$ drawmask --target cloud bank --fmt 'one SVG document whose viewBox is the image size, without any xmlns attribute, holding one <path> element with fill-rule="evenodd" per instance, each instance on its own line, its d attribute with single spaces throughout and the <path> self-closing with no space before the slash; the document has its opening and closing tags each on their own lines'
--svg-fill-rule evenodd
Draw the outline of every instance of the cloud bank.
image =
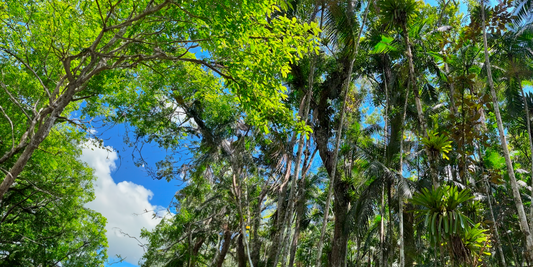
<svg viewBox="0 0 533 267">
<path fill-rule="evenodd" d="M 116 168 L 115 162 L 118 158 L 117 153 L 107 146 L 108 150 L 96 147 L 88 143 L 83 149 L 81 160 L 86 162 L 90 167 L 94 169 L 94 173 L 97 178 L 94 184 L 95 200 L 85 206 L 100 213 L 107 218 L 107 223 L 106 227 L 109 246 L 108 255 L 112 258 L 118 254 L 128 262 L 136 265 L 141 258 L 144 251 L 139 242 L 146 243 L 146 240 L 140 239 L 140 232 L 143 227 L 149 230 L 153 229 L 162 219 L 157 217 L 153 218 L 154 210 L 161 214 L 162 207 L 155 206 L 150 203 L 153 192 L 140 185 L 127 181 L 123 181 L 116 184 L 110 173 Z"/>
</svg>

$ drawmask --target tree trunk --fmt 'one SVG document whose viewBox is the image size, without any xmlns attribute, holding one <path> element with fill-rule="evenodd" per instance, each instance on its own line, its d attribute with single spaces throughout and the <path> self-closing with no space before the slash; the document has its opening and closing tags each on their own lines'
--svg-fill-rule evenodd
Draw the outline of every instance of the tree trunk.
<svg viewBox="0 0 533 267">
<path fill-rule="evenodd" d="M 257 266 L 259 265 L 260 257 L 260 252 L 262 244 L 261 239 L 258 232 L 259 229 L 261 224 L 261 217 L 262 202 L 268 190 L 264 189 L 263 189 L 259 197 L 258 198 L 258 202 L 256 210 L 254 217 L 253 230 L 253 242 L 251 255 L 253 266 Z"/>
<path fill-rule="evenodd" d="M 533 140 L 531 131 L 530 120 L 530 115 L 529 111 L 528 102 L 520 81 L 519 80 L 521 92 L 525 107 L 525 108 L 528 136 L 531 155 L 530 153 L 531 165 L 530 173 L 531 177 L 531 184 L 532 188 L 531 193 L 531 198 L 533 201 Z M 529 220 L 530 226 L 530 232 L 533 231 L 533 205 L 531 205 L 530 208 L 530 216 Z"/>
<path fill-rule="evenodd" d="M 194 246 L 192 250 L 192 253 L 191 258 L 192 256 L 191 266 L 196 266 L 196 262 L 198 255 L 200 249 L 205 241 L 205 238 L 203 237 L 198 237 L 196 241 Z"/>
<path fill-rule="evenodd" d="M 294 265 L 296 251 L 299 240 L 300 232 L 301 221 L 302 221 L 305 210 L 305 197 L 304 195 L 300 195 L 296 207 L 296 215 L 295 230 L 291 246 L 289 258 L 289 267 L 293 267 Z M 305 174 L 303 174 L 301 182 L 300 187 L 304 187 L 305 185 Z M 300 193 L 305 193 L 304 190 L 300 190 L 303 191 Z"/>
<path fill-rule="evenodd" d="M 385 261 L 385 187 L 386 186 L 382 185 L 381 195 L 380 212 L 381 216 L 380 225 L 380 257 L 379 262 L 380 260 L 380 266 L 386 266 Z"/>
<path fill-rule="evenodd" d="M 455 87 L 453 82 L 447 81 L 450 91 L 450 110 L 455 116 L 457 113 L 457 108 L 455 104 Z M 444 66 L 446 73 L 446 75 L 449 75 L 449 67 L 447 63 L 445 61 Z"/>
<path fill-rule="evenodd" d="M 243 235 L 245 234 L 241 232 L 238 237 L 237 242 L 237 246 L 236 251 L 237 257 L 238 267 L 246 267 L 246 256 L 245 249 L 243 241 Z"/>
<path fill-rule="evenodd" d="M 404 229 L 405 259 L 405 266 L 414 266 L 414 261 L 417 250 L 415 238 L 415 231 L 414 229 L 415 219 L 413 206 L 407 203 L 404 207 L 404 211 L 402 216 L 404 220 L 404 224 L 403 225 Z"/>
<path fill-rule="evenodd" d="M 295 230 L 291 246 L 290 253 L 289 267 L 293 267 L 294 265 L 296 251 L 299 240 L 300 232 L 301 225 L 305 215 L 305 211 L 306 197 L 305 195 L 306 191 L 306 181 L 307 173 L 311 166 L 316 152 L 316 149 L 311 156 L 307 159 L 307 153 L 304 162 L 307 162 L 302 172 L 302 177 L 299 182 L 298 191 L 299 189 L 298 195 L 298 199 L 296 205 L 296 217 Z M 309 142 L 312 140 L 309 140 L 307 146 L 309 146 Z"/>
<path fill-rule="evenodd" d="M 283 233 L 285 224 L 284 219 L 285 219 L 284 212 L 287 207 L 285 203 L 286 187 L 290 177 L 292 165 L 292 160 L 290 156 L 286 155 L 287 159 L 287 164 L 285 172 L 283 181 L 281 185 L 278 194 L 277 215 L 274 232 L 274 236 L 272 239 L 272 245 L 270 248 L 269 257 L 268 257 L 266 266 L 271 266 L 276 267 L 278 259 L 279 252 L 283 246 L 282 241 Z M 296 135 L 294 135 L 292 140 L 295 140 Z"/>
<path fill-rule="evenodd" d="M 65 108 L 71 101 L 75 93 L 77 86 L 78 88 L 76 81 L 70 85 L 60 97 L 39 113 L 39 120 L 44 120 L 43 124 L 38 126 L 38 130 L 31 138 L 28 144 L 13 166 L 9 171 L 0 185 L 0 200 L 2 200 L 4 195 L 15 181 L 18 176 L 23 170 L 33 153 L 49 134 L 57 119 L 61 114 Z"/>
<path fill-rule="evenodd" d="M 296 196 L 295 193 L 297 190 L 297 181 L 299 177 L 301 168 L 300 167 L 301 159 L 303 151 L 305 140 L 305 135 L 301 132 L 297 150 L 297 154 L 295 162 L 295 173 L 292 180 L 291 185 L 291 189 L 289 195 L 289 200 L 288 208 L 285 212 L 284 216 L 284 220 L 289 229 L 292 223 L 292 217 L 295 201 L 293 200 Z M 307 125 L 310 106 L 311 101 L 313 94 L 313 89 L 316 57 L 313 55 L 310 65 L 310 72 L 308 78 L 308 88 L 307 93 L 305 99 L 306 99 L 302 117 L 305 125 Z M 282 254 L 282 267 L 285 267 L 286 253 L 290 248 L 290 246 L 285 250 L 285 245 L 291 245 L 289 239 L 290 235 L 290 230 L 283 239 L 281 252 Z M 278 261 L 277 256 L 274 261 L 274 266 L 276 266 Z M 282 232 L 282 237 L 284 234 L 285 228 Z"/>
<path fill-rule="evenodd" d="M 403 183 L 406 181 L 403 181 L 403 160 L 404 148 L 403 144 L 404 136 L 404 126 L 406 118 L 407 107 L 409 96 L 409 88 L 406 89 L 405 99 L 401 121 L 400 142 L 400 151 L 399 174 L 399 179 L 402 179 L 399 184 L 398 190 L 399 202 L 399 227 L 400 249 L 400 267 L 405 267 L 405 261 L 404 230 L 403 209 L 403 195 L 404 193 L 402 189 Z"/>
<path fill-rule="evenodd" d="M 350 87 L 353 68 L 355 57 L 357 53 L 361 35 L 365 26 L 370 4 L 369 2 L 366 8 L 361 26 L 348 67 L 347 77 L 343 85 L 343 102 L 339 124 L 336 136 L 335 148 L 331 160 L 330 169 L 328 173 L 330 177 L 330 186 L 329 186 L 320 238 L 318 244 L 317 262 L 316 266 L 321 267 L 321 258 L 326 227 L 329 214 L 329 208 L 334 187 L 340 190 L 336 191 L 339 196 L 335 198 L 336 204 L 334 207 L 335 217 L 335 226 L 334 237 L 332 247 L 332 253 L 329 266 L 334 267 L 344 267 L 346 248 L 348 238 L 344 233 L 344 226 L 346 218 L 347 206 L 349 199 L 347 202 L 347 187 L 346 183 L 342 181 L 336 182 L 336 178 L 338 153 L 342 136 L 343 125 L 346 108 L 347 96 Z M 341 214 L 338 212 L 344 212 Z"/>
<path fill-rule="evenodd" d="M 334 213 L 335 223 L 332 244 L 332 248 L 330 256 L 328 258 L 329 262 L 328 266 L 333 267 L 344 267 L 346 260 L 347 244 L 349 236 L 345 231 L 346 227 L 348 208 L 350 199 L 348 194 L 349 184 L 343 181 L 337 177 L 337 181 L 335 185 L 335 192 L 340 194 L 335 198 L 335 204 L 333 208 Z"/>
<path fill-rule="evenodd" d="M 485 181 L 487 189 L 487 194 L 490 211 L 492 221 L 494 222 L 494 236 L 496 240 L 496 246 L 500 255 L 500 256 L 502 267 L 506 267 L 507 265 L 506 266 L 505 256 L 502 249 L 502 245 L 498 229 L 498 223 L 495 218 L 493 210 L 491 198 L 492 198 L 492 193 L 490 189 L 490 185 L 489 185 L 488 181 Z"/>
<path fill-rule="evenodd" d="M 229 249 L 231 244 L 231 240 L 232 234 L 230 230 L 226 227 L 225 231 L 224 232 L 224 239 L 220 253 L 215 266 L 218 267 L 222 267 L 222 265 Z"/>
<path fill-rule="evenodd" d="M 425 136 L 427 139 L 428 135 L 426 121 L 423 112 L 422 105 L 419 93 L 416 82 L 412 51 L 411 48 L 410 40 L 406 25 L 404 24 L 402 25 L 405 37 L 409 67 L 409 84 L 412 89 L 414 93 L 416 107 L 417 111 L 418 119 L 422 133 L 421 135 Z M 437 169 L 435 165 L 436 161 L 428 147 L 424 146 L 427 156 L 430 168 L 429 167 L 430 175 L 432 180 L 433 188 L 438 188 L 439 186 L 437 173 Z"/>
<path fill-rule="evenodd" d="M 513 198 L 515 202 L 520 223 L 520 228 L 526 241 L 526 256 L 530 262 L 533 262 L 533 238 L 530 233 L 529 225 L 527 219 L 520 194 L 508 148 L 505 134 L 500 112 L 498 100 L 493 83 L 490 61 L 488 51 L 485 17 L 484 6 L 483 1 L 481 1 L 482 17 L 483 41 L 485 56 L 485 64 L 487 72 L 487 77 L 493 101 L 494 111 L 496 117 L 498 129 L 500 137 L 501 145 L 506 163 L 508 172 L 510 185 L 511 185 Z"/>
</svg>

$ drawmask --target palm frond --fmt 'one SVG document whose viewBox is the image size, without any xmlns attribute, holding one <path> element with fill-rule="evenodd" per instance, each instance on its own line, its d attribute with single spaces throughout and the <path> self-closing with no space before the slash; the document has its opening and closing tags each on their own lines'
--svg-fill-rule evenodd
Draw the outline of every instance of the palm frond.
<svg viewBox="0 0 533 267">
<path fill-rule="evenodd" d="M 513 23 L 519 25 L 525 25 L 530 24 L 533 20 L 533 0 L 517 0 L 519 1 L 515 1 L 514 5 L 513 16 L 515 16 Z"/>
</svg>

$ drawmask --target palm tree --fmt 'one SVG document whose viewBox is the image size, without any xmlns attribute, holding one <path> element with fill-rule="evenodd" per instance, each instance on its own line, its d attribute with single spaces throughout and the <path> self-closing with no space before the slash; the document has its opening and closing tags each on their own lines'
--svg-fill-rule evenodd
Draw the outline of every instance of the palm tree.
<svg viewBox="0 0 533 267">
<path fill-rule="evenodd" d="M 411 18 L 414 14 L 416 10 L 416 2 L 413 0 L 383 0 L 378 2 L 381 11 L 383 22 L 386 25 L 399 27 L 402 31 L 405 42 L 406 51 L 409 67 L 409 87 L 413 90 L 418 118 L 422 135 L 427 138 L 427 124 L 425 119 L 419 92 L 416 81 L 411 43 L 407 26 Z M 438 182 L 437 169 L 435 165 L 435 160 L 431 152 L 426 147 L 426 152 L 430 166 L 429 170 L 433 185 L 434 188 L 438 187 Z"/>
<path fill-rule="evenodd" d="M 417 210 L 419 218 L 424 219 L 425 227 L 429 233 L 429 237 L 433 246 L 440 247 L 447 244 L 451 260 L 460 264 L 465 262 L 472 265 L 481 257 L 488 242 L 488 237 L 485 233 L 487 230 L 480 229 L 480 224 L 475 224 L 460 210 L 474 197 L 468 189 L 459 191 L 457 187 L 451 186 L 444 186 L 433 190 L 429 190 L 425 188 L 419 193 L 414 195 L 410 202 L 424 208 Z"/>
<path fill-rule="evenodd" d="M 507 86 L 508 102 L 508 106 L 513 107 L 519 106 L 518 115 L 525 115 L 526 128 L 528 135 L 530 153 L 533 153 L 533 139 L 531 125 L 531 119 L 529 106 L 527 97 L 522 86 L 522 81 L 530 78 L 533 74 L 533 54 L 530 49 L 533 45 L 533 27 L 529 24 L 524 22 L 528 17 L 526 12 L 523 16 L 519 16 L 514 20 L 511 27 L 501 38 L 501 45 L 499 45 L 496 52 L 499 56 L 500 60 L 505 66 L 503 75 Z M 531 206 L 530 215 L 530 232 L 533 228 L 533 206 Z M 531 180 L 533 184 L 533 157 L 531 157 Z M 511 101 L 521 98 L 522 106 Z"/>
</svg>

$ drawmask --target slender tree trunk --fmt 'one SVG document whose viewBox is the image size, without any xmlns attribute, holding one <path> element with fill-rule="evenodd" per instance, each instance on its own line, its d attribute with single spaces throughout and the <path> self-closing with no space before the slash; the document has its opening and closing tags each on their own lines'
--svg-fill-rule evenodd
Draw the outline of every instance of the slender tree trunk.
<svg viewBox="0 0 533 267">
<path fill-rule="evenodd" d="M 514 199 L 520 224 L 520 227 L 526 241 L 526 256 L 530 262 L 533 262 L 533 237 L 531 236 L 528 222 L 520 194 L 508 148 L 505 134 L 500 112 L 498 100 L 493 83 L 490 61 L 488 51 L 485 17 L 484 6 L 483 1 L 481 1 L 482 17 L 483 41 L 485 56 L 485 64 L 487 72 L 487 77 L 493 101 L 494 111 L 496 118 L 500 137 L 501 145 L 506 163 L 509 177 L 510 184 L 512 188 L 513 199 Z"/>
<path fill-rule="evenodd" d="M 303 216 L 304 203 L 299 203 L 305 200 L 305 178 L 306 174 L 303 168 L 306 166 L 302 166 L 302 178 L 298 190 L 299 196 L 296 204 L 297 204 L 296 210 L 297 214 L 295 230 L 292 242 L 291 243 L 290 250 L 289 267 L 293 267 L 296 248 L 298 243 L 300 230 L 300 221 Z M 308 81 L 306 97 L 306 103 L 304 113 L 304 117 L 305 124 L 307 124 L 310 108 L 311 100 L 313 95 L 314 79 L 315 67 L 317 55 L 312 54 L 311 57 L 310 67 L 308 77 Z M 300 147 L 304 140 L 302 135 L 298 149 L 298 158 L 301 158 L 302 147 Z M 320 23 L 320 29 L 324 28 L 323 27 L 323 21 L 324 13 L 325 12 L 321 12 Z M 324 10 L 324 2 L 322 5 L 322 11 Z M 299 160 L 296 167 L 298 170 L 299 164 Z M 296 178 L 293 183 L 296 187 Z M 315 9 L 318 10 L 318 5 L 316 5 Z M 295 176 L 298 177 L 298 172 L 296 172 Z M 318 37 L 320 40 L 321 32 Z M 315 18 L 313 16 L 313 21 Z"/>
<path fill-rule="evenodd" d="M 499 233 L 498 226 L 498 222 L 495 217 L 494 214 L 494 210 L 492 204 L 492 193 L 490 185 L 488 181 L 488 179 L 483 179 L 485 180 L 483 184 L 484 187 L 486 192 L 490 211 L 491 220 L 493 221 L 494 225 L 494 236 L 496 243 L 496 247 L 500 256 L 502 267 L 507 267 L 505 256 L 502 249 L 502 244 Z M 481 151 L 482 151 L 481 144 L 478 143 L 477 148 L 478 146 L 478 150 L 479 160 L 482 165 L 481 167 L 483 172 L 484 171 L 482 154 Z"/>
<path fill-rule="evenodd" d="M 385 187 L 386 186 L 382 185 L 381 196 L 380 215 L 381 213 L 380 228 L 380 266 L 386 267 L 385 258 Z"/>
<path fill-rule="evenodd" d="M 448 81 L 448 85 L 450 90 L 450 110 L 454 115 L 457 114 L 457 108 L 455 104 L 455 87 L 453 82 Z M 448 74 L 450 73 L 448 64 L 445 61 L 444 66 L 446 73 L 446 75 L 450 75 Z"/>
<path fill-rule="evenodd" d="M 298 201 L 296 208 L 296 217 L 295 228 L 293 238 L 291 245 L 289 259 L 289 267 L 293 267 L 294 265 L 296 251 L 299 240 L 300 230 L 300 226 L 303 215 L 304 205 L 300 203 L 302 198 L 301 197 Z M 302 179 L 304 178 L 303 176 Z M 303 186 L 305 185 L 300 185 Z"/>
<path fill-rule="evenodd" d="M 279 255 L 283 250 L 285 246 L 284 240 L 286 225 L 291 223 L 289 220 L 287 223 L 288 214 L 290 213 L 292 198 L 294 190 L 291 190 L 287 205 L 285 202 L 285 198 L 287 191 L 287 187 L 292 171 L 292 166 L 294 159 L 292 155 L 292 150 L 286 153 L 287 162 L 287 166 L 284 178 L 279 190 L 278 197 L 277 218 L 275 232 L 266 266 L 271 266 L 276 267 L 279 259 Z M 299 104 L 300 116 L 307 118 L 307 116 L 302 116 L 308 106 L 306 100 L 311 100 L 304 97 Z M 295 131 L 290 141 L 288 147 L 292 148 L 296 142 L 297 134 Z M 297 160 L 295 168 L 298 170 L 299 161 L 297 156 Z M 304 138 L 303 133 L 300 137 L 300 141 Z M 293 184 L 296 177 L 294 177 L 291 185 Z"/>
<path fill-rule="evenodd" d="M 289 228 L 290 228 L 292 220 L 291 220 L 293 212 L 295 201 L 293 200 L 295 197 L 297 183 L 300 172 L 300 164 L 304 146 L 305 140 L 305 135 L 301 132 L 297 150 L 297 154 L 295 162 L 295 173 L 291 183 L 291 189 L 289 195 L 289 203 L 288 208 L 285 212 L 284 216 L 284 220 Z M 315 68 L 316 56 L 312 56 L 310 64 L 310 70 L 308 78 L 308 89 L 307 91 L 305 105 L 302 117 L 305 125 L 307 125 L 310 106 L 311 101 L 313 94 L 313 89 Z M 286 234 L 283 239 L 282 248 L 282 267 L 285 265 L 286 255 L 283 251 L 288 251 L 288 249 L 283 249 L 285 246 L 290 244 L 289 240 L 290 234 Z M 277 258 L 276 256 L 273 267 L 277 265 Z"/>
<path fill-rule="evenodd" d="M 404 106 L 403 107 L 402 119 L 400 135 L 400 151 L 399 174 L 399 179 L 402 179 L 399 184 L 398 188 L 399 204 L 399 227 L 400 249 L 400 267 L 405 267 L 405 244 L 404 235 L 403 204 L 403 197 L 404 193 L 402 188 L 405 181 L 403 181 L 403 160 L 404 148 L 403 144 L 404 136 L 404 126 L 406 118 L 408 100 L 409 96 L 409 87 L 406 90 Z"/>
<path fill-rule="evenodd" d="M 532 162 L 531 163 L 531 168 L 530 170 L 532 190 L 531 191 L 531 199 L 533 199 L 533 140 L 531 131 L 530 120 L 530 115 L 529 111 L 528 102 L 520 81 L 519 80 L 521 92 L 525 107 L 526 118 L 528 135 L 529 142 L 531 155 L 530 158 Z M 533 231 L 533 205 L 531 205 L 530 208 L 530 215 L 529 219 L 530 227 L 530 232 Z"/>
<path fill-rule="evenodd" d="M 299 240 L 301 224 L 305 214 L 305 205 L 306 199 L 305 195 L 306 187 L 306 182 L 307 172 L 311 166 L 313 162 L 314 157 L 317 150 L 316 149 L 310 157 L 309 160 L 302 173 L 302 177 L 300 181 L 299 180 L 300 186 L 299 184 L 298 200 L 296 204 L 296 217 L 295 230 L 290 251 L 289 267 L 293 267 L 294 265 L 296 251 Z M 309 146 L 310 139 L 308 143 Z"/>
<path fill-rule="evenodd" d="M 337 167 L 338 153 L 342 136 L 343 125 L 346 107 L 347 97 L 351 82 L 351 79 L 355 57 L 357 53 L 361 35 L 365 26 L 370 4 L 370 1 L 367 5 L 364 16 L 354 49 L 350 59 L 347 78 L 343 85 L 343 103 L 341 111 L 341 115 L 338 129 L 336 135 L 335 149 L 333 153 L 332 164 L 332 169 L 330 175 L 330 185 L 328 191 L 324 213 L 324 217 L 321 232 L 320 238 L 318 242 L 317 267 L 321 267 L 321 259 L 325 232 L 329 214 L 329 208 L 333 191 L 335 184 Z M 343 232 L 346 214 L 340 214 L 336 213 L 335 215 L 336 221 L 333 246 L 332 247 L 332 251 L 334 255 L 340 254 L 338 256 L 332 257 L 333 262 L 330 262 L 330 266 L 335 267 L 341 267 L 344 265 L 347 239 Z M 340 212 L 346 212 L 345 207 L 341 207 L 341 205 L 336 205 L 335 208 Z"/>
<path fill-rule="evenodd" d="M 387 167 L 388 165 L 389 167 L 389 163 L 387 160 L 387 155 L 388 133 L 388 119 L 389 100 L 388 87 L 387 82 L 388 82 L 385 71 L 383 71 L 384 81 L 384 85 L 386 101 L 384 121 L 384 154 L 383 156 Z M 390 200 L 392 199 L 390 198 L 391 192 L 391 187 L 389 182 L 387 182 L 388 186 L 388 191 L 389 217 L 389 230 L 388 232 L 390 236 L 391 241 L 392 239 L 392 225 L 390 222 L 392 222 L 391 208 L 390 204 L 391 204 Z"/>
<path fill-rule="evenodd" d="M 522 264 L 518 257 L 517 256 L 515 252 L 515 249 L 513 244 L 511 240 L 510 241 L 509 233 L 507 233 L 504 231 L 503 233 L 506 238 L 512 253 L 515 265 L 518 266 L 522 266 Z"/>
<path fill-rule="evenodd" d="M 251 259 L 251 254 L 249 244 L 247 240 L 246 233 L 246 221 L 244 220 L 244 216 L 242 205 L 243 207 L 242 198 L 242 186 L 239 179 L 241 171 L 241 168 L 234 168 L 234 172 L 233 177 L 233 186 L 235 193 L 236 202 L 238 210 L 238 214 L 240 223 L 240 232 L 241 232 L 238 243 L 238 251 L 242 247 L 245 256 L 247 257 L 251 267 L 254 267 Z M 239 265 L 240 267 L 240 262 Z"/>
<path fill-rule="evenodd" d="M 495 218 L 493 210 L 492 201 L 492 194 L 490 190 L 490 186 L 488 182 L 489 181 L 485 181 L 487 189 L 487 194 L 490 211 L 492 221 L 494 222 L 494 232 L 496 241 L 496 245 L 500 256 L 502 267 L 506 267 L 507 265 L 505 260 L 505 256 L 502 249 L 502 245 L 498 229 L 498 223 Z"/>
<path fill-rule="evenodd" d="M 424 115 L 421 101 L 415 77 L 415 73 L 412 53 L 409 34 L 407 28 L 405 24 L 402 25 L 405 37 L 409 67 L 409 83 L 414 93 L 416 107 L 417 111 L 418 119 L 423 136 L 428 137 L 426 121 Z M 438 188 L 439 186 L 437 173 L 436 162 L 432 152 L 425 145 L 425 149 L 428 159 L 430 168 L 429 169 L 432 182 L 434 188 Z"/>
<path fill-rule="evenodd" d="M 253 235 L 253 242 L 251 255 L 253 266 L 259 266 L 261 245 L 262 245 L 261 238 L 258 233 L 261 223 L 261 219 L 262 203 L 267 191 L 265 187 L 258 198 L 258 202 L 256 211 L 254 216 Z M 265 186 L 268 186 L 268 183 L 265 183 Z"/>
</svg>

